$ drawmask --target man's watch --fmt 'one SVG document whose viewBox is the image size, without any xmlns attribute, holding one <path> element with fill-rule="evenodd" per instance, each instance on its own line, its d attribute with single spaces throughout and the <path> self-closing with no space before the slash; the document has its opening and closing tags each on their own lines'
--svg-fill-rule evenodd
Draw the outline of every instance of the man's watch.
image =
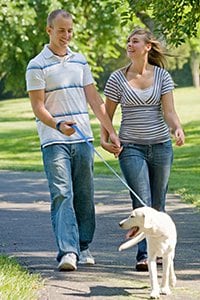
<svg viewBox="0 0 200 300">
<path fill-rule="evenodd" d="M 61 120 L 56 123 L 56 128 L 59 132 L 63 133 L 60 129 L 61 122 L 62 123 L 65 121 Z"/>
</svg>

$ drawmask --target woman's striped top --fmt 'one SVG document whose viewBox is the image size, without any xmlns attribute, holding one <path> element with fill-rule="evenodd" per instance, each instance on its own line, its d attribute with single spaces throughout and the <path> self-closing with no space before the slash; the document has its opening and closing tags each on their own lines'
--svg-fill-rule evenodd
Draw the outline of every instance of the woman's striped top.
<svg viewBox="0 0 200 300">
<path fill-rule="evenodd" d="M 118 70 L 112 73 L 107 82 L 105 88 L 104 93 L 106 97 L 113 101 L 121 104 L 122 117 L 120 129 L 119 133 L 119 137 L 122 143 L 152 144 L 162 143 L 170 139 L 169 129 L 164 119 L 162 111 L 161 100 L 161 96 L 173 90 L 174 84 L 170 74 L 165 69 L 155 66 L 154 69 L 154 77 L 152 86 L 144 90 L 135 88 L 129 84 L 122 70 Z"/>
</svg>

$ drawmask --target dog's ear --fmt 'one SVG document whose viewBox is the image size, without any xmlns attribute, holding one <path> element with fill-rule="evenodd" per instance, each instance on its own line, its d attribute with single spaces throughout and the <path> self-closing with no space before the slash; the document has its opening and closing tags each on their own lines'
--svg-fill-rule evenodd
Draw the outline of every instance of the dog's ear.
<svg viewBox="0 0 200 300">
<path fill-rule="evenodd" d="M 152 220 L 152 216 L 148 213 L 144 213 L 144 227 L 145 229 L 149 229 L 152 228 L 153 224 Z"/>
</svg>

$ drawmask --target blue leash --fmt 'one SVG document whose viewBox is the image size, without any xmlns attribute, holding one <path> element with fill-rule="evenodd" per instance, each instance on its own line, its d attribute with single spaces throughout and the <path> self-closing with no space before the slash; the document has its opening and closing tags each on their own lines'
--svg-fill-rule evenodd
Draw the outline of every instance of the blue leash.
<svg viewBox="0 0 200 300">
<path fill-rule="evenodd" d="M 106 161 L 101 155 L 88 140 L 78 127 L 74 124 L 70 126 L 75 129 L 77 132 L 89 146 L 96 154 L 104 163 L 115 175 L 127 188 L 138 200 L 143 206 L 147 206 L 142 200 L 130 187 L 126 182 L 126 181 L 121 178 L 116 172 Z"/>
</svg>

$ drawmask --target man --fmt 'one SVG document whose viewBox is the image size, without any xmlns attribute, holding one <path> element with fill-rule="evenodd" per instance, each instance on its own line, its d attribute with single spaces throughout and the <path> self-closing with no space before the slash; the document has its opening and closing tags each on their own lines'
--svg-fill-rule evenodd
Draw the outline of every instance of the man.
<svg viewBox="0 0 200 300">
<path fill-rule="evenodd" d="M 120 143 L 107 114 L 102 100 L 96 90 L 90 70 L 84 55 L 72 52 L 68 46 L 72 37 L 73 29 L 72 15 L 63 10 L 55 10 L 48 15 L 46 30 L 49 36 L 49 42 L 39 54 L 28 63 L 26 75 L 27 89 L 30 98 L 33 111 L 36 117 L 38 132 L 40 139 L 45 172 L 48 180 L 51 197 L 51 218 L 58 248 L 58 253 L 57 257 L 59 270 L 77 270 L 77 260 L 81 264 L 95 264 L 94 259 L 89 250 L 89 245 L 92 241 L 95 228 L 95 216 L 93 196 L 93 150 L 71 125 L 76 124 L 88 141 L 93 142 L 93 137 L 90 125 L 87 107 L 87 100 L 97 117 L 110 134 L 110 139 L 118 150 Z"/>
</svg>

